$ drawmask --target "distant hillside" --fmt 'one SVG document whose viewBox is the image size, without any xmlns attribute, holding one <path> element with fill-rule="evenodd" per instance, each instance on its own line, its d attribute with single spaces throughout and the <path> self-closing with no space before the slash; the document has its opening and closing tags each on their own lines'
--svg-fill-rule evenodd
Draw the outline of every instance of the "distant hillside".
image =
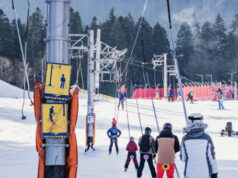
<svg viewBox="0 0 238 178">
<path fill-rule="evenodd" d="M 203 22 L 207 20 L 214 21 L 215 17 L 219 12 L 224 19 L 227 25 L 229 25 L 234 16 L 235 13 L 238 13 L 238 0 L 171 0 L 171 7 L 173 15 L 173 21 L 177 27 L 181 22 L 186 21 L 192 24 L 192 15 L 195 11 L 199 22 Z M 143 0 L 72 0 L 72 5 L 75 10 L 79 10 L 81 16 L 83 21 L 84 25 L 89 25 L 93 16 L 97 16 L 99 22 L 103 22 L 107 17 L 110 9 L 114 6 L 116 15 L 126 15 L 131 12 L 136 21 L 140 15 L 145 1 Z M 167 13 L 166 0 L 148 0 L 148 6 L 147 10 L 146 15 L 147 20 L 153 25 L 158 21 L 165 27 L 167 26 Z M 26 0 L 15 0 L 17 11 L 22 20 L 25 21 L 26 15 L 26 9 L 27 5 Z M 29 0 L 31 5 L 31 13 L 38 5 L 44 14 L 46 13 L 46 9 L 45 0 Z M 8 16 L 12 17 L 11 2 L 10 0 L 2 0 L 0 4 L 0 8 L 3 9 Z"/>
</svg>

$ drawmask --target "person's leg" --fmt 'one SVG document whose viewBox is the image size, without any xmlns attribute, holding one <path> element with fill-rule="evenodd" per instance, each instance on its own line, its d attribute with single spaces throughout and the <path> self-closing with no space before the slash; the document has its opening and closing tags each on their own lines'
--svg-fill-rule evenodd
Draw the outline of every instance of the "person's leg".
<svg viewBox="0 0 238 178">
<path fill-rule="evenodd" d="M 153 164 L 153 157 L 150 153 L 149 158 L 147 161 L 148 162 L 151 174 L 152 177 L 156 177 L 156 173 L 155 168 Z"/>
<path fill-rule="evenodd" d="M 121 101 L 122 107 L 123 111 L 124 109 L 124 100 Z"/>
<path fill-rule="evenodd" d="M 119 153 L 119 149 L 117 139 L 115 141 L 115 146 L 117 154 Z"/>
<path fill-rule="evenodd" d="M 136 153 L 135 152 L 131 154 L 134 156 L 133 161 L 136 169 L 138 169 L 138 162 L 136 157 Z"/>
<path fill-rule="evenodd" d="M 109 151 L 109 155 L 111 153 L 113 145 L 113 140 L 111 138 L 110 142 Z"/>
<path fill-rule="evenodd" d="M 137 171 L 137 177 L 140 178 L 142 175 L 142 173 L 144 166 L 145 161 L 143 157 L 144 155 L 145 154 L 140 154 L 140 162 L 139 167 Z"/>
<path fill-rule="evenodd" d="M 128 169 L 130 161 L 131 161 L 130 154 L 131 153 L 128 153 L 125 165 L 125 171 Z"/>
<path fill-rule="evenodd" d="M 162 168 L 162 164 L 157 164 L 157 177 L 155 178 L 163 178 L 164 172 L 164 170 Z"/>
<path fill-rule="evenodd" d="M 167 178 L 174 178 L 174 173 L 175 165 L 174 164 L 170 164 L 170 169 L 166 171 L 167 174 Z"/>
<path fill-rule="evenodd" d="M 118 109 L 119 109 L 121 101 L 120 99 L 119 101 L 118 105 Z"/>
</svg>

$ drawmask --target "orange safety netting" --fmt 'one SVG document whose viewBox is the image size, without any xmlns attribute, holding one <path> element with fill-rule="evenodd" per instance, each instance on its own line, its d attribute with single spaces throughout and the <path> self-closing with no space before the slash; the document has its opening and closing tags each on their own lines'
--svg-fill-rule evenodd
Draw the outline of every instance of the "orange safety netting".
<svg viewBox="0 0 238 178">
<path fill-rule="evenodd" d="M 69 144 L 68 153 L 66 161 L 66 170 L 67 178 L 76 178 L 77 170 L 78 159 L 77 148 L 77 142 L 76 138 L 75 129 L 77 121 L 78 111 L 78 95 L 79 89 L 77 88 L 73 90 L 71 94 L 69 106 L 69 117 L 70 115 L 69 122 L 69 135 L 68 140 Z"/>
<path fill-rule="evenodd" d="M 76 178 L 77 170 L 78 159 L 77 150 L 77 144 L 75 131 L 75 127 L 77 122 L 78 110 L 78 94 L 79 90 L 80 89 L 76 88 L 71 93 L 69 104 L 69 136 L 67 141 L 69 144 L 69 148 L 67 149 L 66 156 L 66 177 L 69 178 Z M 41 147 L 44 142 L 44 141 L 41 136 L 42 135 L 41 116 L 41 105 L 43 102 L 43 84 L 38 82 L 37 82 L 33 85 L 35 86 L 34 97 L 34 104 L 35 118 L 37 123 L 36 134 L 36 149 L 38 153 L 39 157 L 38 174 L 38 178 L 44 178 L 45 176 L 45 148 Z"/>
<path fill-rule="evenodd" d="M 38 153 L 39 158 L 38 173 L 38 178 L 44 178 L 45 176 L 45 150 L 42 146 L 43 142 L 41 135 L 42 134 L 41 125 L 41 106 L 42 102 L 43 88 L 43 84 L 38 82 L 37 82 L 33 85 L 35 86 L 34 97 L 34 104 L 35 118 L 37 123 L 36 134 L 36 149 Z"/>
</svg>

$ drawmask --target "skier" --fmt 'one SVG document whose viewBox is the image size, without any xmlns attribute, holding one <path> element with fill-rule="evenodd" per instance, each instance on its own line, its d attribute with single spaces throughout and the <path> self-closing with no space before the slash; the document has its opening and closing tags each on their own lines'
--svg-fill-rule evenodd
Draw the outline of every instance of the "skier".
<svg viewBox="0 0 238 178">
<path fill-rule="evenodd" d="M 111 154 L 112 148 L 113 147 L 113 143 L 115 143 L 115 146 L 117 154 L 119 153 L 118 143 L 117 140 L 120 136 L 121 135 L 121 131 L 117 128 L 115 124 L 113 124 L 111 128 L 107 131 L 107 134 L 110 139 L 109 154 Z"/>
<path fill-rule="evenodd" d="M 129 164 L 131 160 L 132 158 L 136 169 L 137 170 L 138 168 L 138 162 L 136 156 L 136 152 L 138 149 L 137 144 L 135 142 L 133 137 L 130 137 L 130 140 L 126 148 L 126 149 L 128 152 L 127 159 L 125 165 L 125 171 L 127 171 Z"/>
<path fill-rule="evenodd" d="M 119 93 L 119 98 L 118 109 L 118 111 L 121 104 L 122 106 L 123 111 L 124 109 L 124 93 L 122 92 Z"/>
<path fill-rule="evenodd" d="M 214 147 L 211 137 L 203 131 L 207 128 L 207 124 L 203 124 L 203 116 L 200 114 L 193 114 L 188 117 L 188 125 L 184 130 L 186 133 L 182 140 L 181 149 L 181 154 L 180 156 L 182 161 L 185 162 L 185 169 L 184 174 L 186 178 L 217 178 L 217 163 L 216 163 Z"/>
<path fill-rule="evenodd" d="M 64 88 L 64 87 L 66 80 L 64 74 L 62 74 L 61 79 L 61 83 L 60 88 Z"/>
<path fill-rule="evenodd" d="M 151 131 L 151 128 L 147 127 L 145 129 L 145 134 L 142 135 L 139 139 L 139 144 L 138 144 L 140 148 L 140 162 L 139 167 L 137 173 L 137 177 L 140 178 L 142 176 L 142 172 L 144 167 L 145 161 L 147 161 L 150 169 L 151 174 L 153 178 L 156 178 L 156 173 L 155 168 L 153 164 L 153 158 L 155 157 L 154 144 L 154 138 L 150 135 Z"/>
<path fill-rule="evenodd" d="M 223 93 L 220 88 L 219 88 L 217 92 L 218 94 L 218 103 L 219 109 L 224 109 L 223 102 Z"/>
<path fill-rule="evenodd" d="M 180 89 L 178 89 L 177 92 L 177 101 L 181 101 L 182 95 Z"/>
<path fill-rule="evenodd" d="M 156 139 L 155 144 L 155 149 L 156 153 L 158 152 L 157 157 L 158 155 L 157 166 L 157 178 L 163 178 L 163 177 L 165 170 L 167 174 L 167 178 L 174 178 L 175 160 L 175 154 L 180 150 L 179 141 L 177 137 L 178 136 L 173 135 L 172 130 L 172 125 L 169 123 L 165 123 L 163 127 L 163 129 L 160 134 Z"/>
<path fill-rule="evenodd" d="M 187 96 L 188 96 L 188 97 L 186 101 L 190 100 L 191 103 L 193 103 L 193 90 L 190 90 Z"/>
<path fill-rule="evenodd" d="M 174 101 L 173 98 L 173 92 L 172 88 L 170 88 L 169 93 L 168 101 L 171 102 L 169 101 Z"/>
</svg>

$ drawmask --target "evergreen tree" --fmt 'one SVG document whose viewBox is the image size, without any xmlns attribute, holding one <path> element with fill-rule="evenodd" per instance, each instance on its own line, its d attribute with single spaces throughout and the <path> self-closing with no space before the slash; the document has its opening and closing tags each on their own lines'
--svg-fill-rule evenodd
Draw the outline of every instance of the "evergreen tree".
<svg viewBox="0 0 238 178">
<path fill-rule="evenodd" d="M 36 80 L 40 80 L 41 74 L 41 68 L 38 66 L 41 66 L 42 50 L 44 49 L 45 43 L 43 40 L 43 39 L 45 36 L 45 28 L 44 19 L 40 9 L 37 7 L 36 9 L 31 16 L 30 15 L 29 22 L 28 41 L 28 47 L 27 58 L 29 61 L 30 65 L 34 70 L 34 75 L 36 76 Z"/>
<path fill-rule="evenodd" d="M 229 32 L 228 39 L 228 67 L 229 71 L 233 72 L 234 71 L 238 71 L 238 39 L 238 14 L 236 14 L 232 22 L 231 27 L 231 31 Z"/>
<path fill-rule="evenodd" d="M 11 46 L 12 48 L 11 44 L 12 40 L 11 42 L 11 27 L 9 21 L 9 20 L 4 13 L 2 9 L 0 9 L 0 55 L 8 57 L 12 57 L 11 52 L 12 51 Z"/>
<path fill-rule="evenodd" d="M 227 56 L 227 44 L 228 46 L 227 39 L 226 29 L 225 26 L 224 21 L 220 15 L 218 15 L 215 22 L 213 26 L 216 40 L 216 47 L 215 49 L 216 55 L 214 56 L 216 61 L 215 63 L 216 67 L 216 75 L 220 81 L 226 78 L 225 74 L 228 70 Z"/>
<path fill-rule="evenodd" d="M 198 68 L 202 69 L 206 73 L 210 73 L 214 75 L 214 60 L 216 43 L 215 42 L 215 36 L 213 28 L 211 23 L 207 21 L 207 22 L 204 23 L 201 30 L 200 43 L 200 47 L 201 51 L 200 52 L 200 56 L 198 64 Z"/>
<path fill-rule="evenodd" d="M 73 34 L 79 34 L 83 32 L 83 30 L 81 18 L 78 11 L 75 12 L 73 8 L 71 6 L 70 11 L 70 33 Z"/>
<path fill-rule="evenodd" d="M 157 54 L 161 54 L 165 53 L 170 54 L 170 46 L 167 34 L 165 29 L 158 23 L 157 22 L 153 29 L 153 53 L 159 55 Z"/>
<path fill-rule="evenodd" d="M 179 66 L 181 70 L 181 75 L 185 75 L 187 77 L 193 73 L 191 70 L 192 70 L 191 66 L 188 66 L 189 63 L 191 63 L 194 53 L 194 45 L 193 38 L 191 30 L 191 28 L 187 23 L 183 23 L 180 27 L 180 28 L 177 34 L 176 47 L 176 53 L 177 57 L 179 60 Z"/>
</svg>

